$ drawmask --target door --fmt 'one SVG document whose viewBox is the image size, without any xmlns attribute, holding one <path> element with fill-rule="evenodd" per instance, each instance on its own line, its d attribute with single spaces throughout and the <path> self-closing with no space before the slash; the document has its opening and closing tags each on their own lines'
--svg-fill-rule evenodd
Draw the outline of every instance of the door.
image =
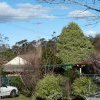
<svg viewBox="0 0 100 100">
<path fill-rule="evenodd" d="M 10 95 L 10 92 L 7 86 L 5 85 L 4 85 L 0 87 L 0 96 L 6 96 Z"/>
</svg>

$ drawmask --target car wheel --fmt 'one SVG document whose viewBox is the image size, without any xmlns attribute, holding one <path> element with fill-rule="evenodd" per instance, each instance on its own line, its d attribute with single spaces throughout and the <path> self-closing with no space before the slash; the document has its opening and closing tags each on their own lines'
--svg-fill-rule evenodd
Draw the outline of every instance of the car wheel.
<svg viewBox="0 0 100 100">
<path fill-rule="evenodd" d="M 2 95 L 0 98 L 1 99 L 3 99 Z"/>
<path fill-rule="evenodd" d="M 12 98 L 16 96 L 16 90 L 12 90 L 10 94 L 10 95 Z"/>
</svg>

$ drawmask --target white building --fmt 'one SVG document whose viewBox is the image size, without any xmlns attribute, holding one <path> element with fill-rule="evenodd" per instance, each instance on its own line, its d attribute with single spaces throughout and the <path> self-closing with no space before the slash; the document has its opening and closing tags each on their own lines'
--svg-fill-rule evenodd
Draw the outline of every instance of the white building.
<svg viewBox="0 0 100 100">
<path fill-rule="evenodd" d="M 30 64 L 29 61 L 29 57 L 27 57 L 31 55 L 22 55 L 15 57 L 15 58 L 8 62 L 9 63 L 4 64 L 3 70 L 6 72 L 11 73 L 18 72 L 22 72 L 25 66 Z"/>
</svg>

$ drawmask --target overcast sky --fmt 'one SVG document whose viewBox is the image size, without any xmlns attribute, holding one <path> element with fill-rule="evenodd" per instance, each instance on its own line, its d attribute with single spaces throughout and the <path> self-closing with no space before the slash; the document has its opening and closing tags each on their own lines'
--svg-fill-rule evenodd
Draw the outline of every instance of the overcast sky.
<svg viewBox="0 0 100 100">
<path fill-rule="evenodd" d="M 95 24 L 91 26 L 87 24 L 90 24 L 96 21 L 94 20 L 96 19 L 90 19 L 91 16 L 96 16 L 97 14 L 97 13 L 90 10 L 85 10 L 86 8 L 80 6 L 72 5 L 61 4 L 57 5 L 52 5 L 44 3 L 41 3 L 34 0 L 0 0 L 0 32 L 9 38 L 9 44 L 11 45 L 15 44 L 15 42 L 25 39 L 26 39 L 30 40 L 28 41 L 35 40 L 42 38 L 50 39 L 52 36 L 53 32 L 57 32 L 55 34 L 55 36 L 58 36 L 61 32 L 62 28 L 67 25 L 68 25 L 69 22 L 75 22 L 79 24 L 84 32 L 84 34 L 88 36 L 90 35 L 95 36 L 95 35 L 100 33 L 99 31 L 100 24 Z"/>
</svg>

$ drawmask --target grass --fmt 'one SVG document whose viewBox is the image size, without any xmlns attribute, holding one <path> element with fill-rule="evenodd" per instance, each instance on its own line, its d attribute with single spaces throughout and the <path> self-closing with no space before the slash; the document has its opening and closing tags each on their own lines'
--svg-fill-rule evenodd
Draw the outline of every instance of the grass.
<svg viewBox="0 0 100 100">
<path fill-rule="evenodd" d="M 6 98 L 1 100 L 34 100 L 34 99 L 27 97 L 26 97 L 22 95 L 18 96 L 20 97 L 10 98 Z"/>
</svg>

